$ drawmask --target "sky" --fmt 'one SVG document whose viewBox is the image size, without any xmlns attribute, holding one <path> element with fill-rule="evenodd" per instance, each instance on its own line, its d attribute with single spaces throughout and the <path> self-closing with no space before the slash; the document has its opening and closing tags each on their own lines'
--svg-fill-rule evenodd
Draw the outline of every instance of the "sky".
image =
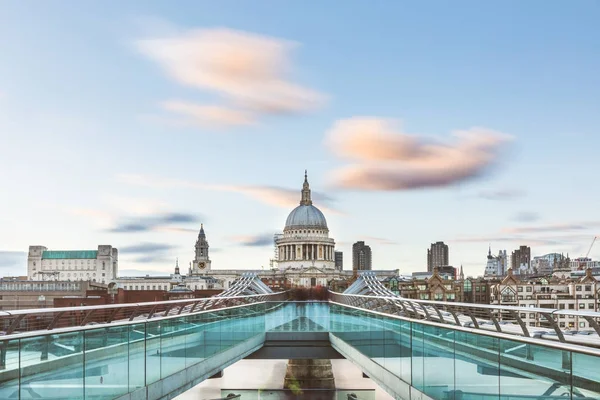
<svg viewBox="0 0 600 400">
<path fill-rule="evenodd" d="M 120 274 L 169 273 L 177 257 L 185 268 L 194 257 L 194 245 L 201 222 L 205 226 L 213 269 L 267 269 L 273 254 L 272 235 L 282 231 L 287 214 L 298 204 L 306 168 L 315 203 L 324 213 L 337 250 L 343 251 L 345 268 L 351 268 L 351 244 L 362 239 L 372 247 L 374 269 L 398 269 L 403 273 L 426 270 L 426 251 L 431 242 L 444 241 L 450 246 L 450 263 L 474 277 L 483 273 L 487 252 L 530 245 L 534 256 L 558 251 L 573 257 L 585 256 L 594 236 L 600 236 L 599 136 L 600 108 L 600 3 L 594 0 L 570 2 L 524 1 L 375 1 L 315 2 L 260 0 L 183 1 L 174 2 L 120 1 L 84 2 L 54 1 L 0 1 L 0 276 L 25 274 L 28 245 L 42 245 L 55 250 L 94 249 L 101 243 L 118 247 Z M 589 256 L 600 259 L 599 242 Z"/>
</svg>

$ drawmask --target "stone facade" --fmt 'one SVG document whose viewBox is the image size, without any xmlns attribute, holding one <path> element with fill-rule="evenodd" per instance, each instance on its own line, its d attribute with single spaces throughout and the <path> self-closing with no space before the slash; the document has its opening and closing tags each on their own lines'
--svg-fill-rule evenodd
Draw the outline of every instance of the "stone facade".
<svg viewBox="0 0 600 400">
<path fill-rule="evenodd" d="M 29 246 L 27 267 L 29 280 L 92 281 L 90 282 L 108 283 L 114 280 L 118 275 L 118 250 L 110 245 L 99 245 L 96 250 L 78 250 L 58 251 L 48 250 L 47 246 Z"/>
</svg>

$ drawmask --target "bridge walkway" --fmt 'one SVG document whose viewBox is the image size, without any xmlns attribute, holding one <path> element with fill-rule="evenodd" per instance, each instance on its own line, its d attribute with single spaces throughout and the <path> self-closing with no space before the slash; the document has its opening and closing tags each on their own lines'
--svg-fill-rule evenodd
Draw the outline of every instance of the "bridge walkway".
<svg viewBox="0 0 600 400">
<path fill-rule="evenodd" d="M 448 400 L 515 399 L 548 399 L 561 398 L 600 399 L 600 351 L 594 348 L 487 331 L 388 314 L 336 302 L 297 302 L 265 301 L 256 302 L 218 309 L 171 315 L 143 321 L 122 321 L 108 325 L 86 325 L 41 332 L 37 331 L 0 336 L 5 363 L 0 373 L 0 399 L 170 399 L 240 359 L 259 353 L 268 335 L 279 335 L 280 342 L 285 342 L 285 335 L 315 334 L 321 339 L 326 336 L 334 350 L 357 365 L 371 378 L 395 398 Z M 286 345 L 294 346 L 293 340 Z"/>
</svg>

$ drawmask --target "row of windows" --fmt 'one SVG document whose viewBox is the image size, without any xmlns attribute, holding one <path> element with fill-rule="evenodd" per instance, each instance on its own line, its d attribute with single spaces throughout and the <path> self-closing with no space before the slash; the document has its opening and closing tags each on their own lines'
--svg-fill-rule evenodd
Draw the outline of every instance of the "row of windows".
<svg viewBox="0 0 600 400">
<path fill-rule="evenodd" d="M 582 289 L 585 291 L 592 291 L 592 286 L 590 285 L 578 285 L 575 290 L 578 291 L 582 291 Z M 533 287 L 531 286 L 525 286 L 526 292 L 533 292 Z M 543 292 L 547 291 L 549 292 L 551 288 L 549 287 L 541 287 L 541 291 Z M 516 287 L 518 292 L 523 292 L 523 286 Z"/>
<path fill-rule="evenodd" d="M 169 290 L 169 285 L 124 285 L 123 288 L 125 290 Z M 204 290 L 204 285 L 194 285 L 194 287 L 190 287 L 190 289 L 200 290 Z M 210 289 L 214 288 L 214 285 L 208 283 L 207 288 Z"/>
<path fill-rule="evenodd" d="M 81 289 L 80 284 L 76 283 L 70 283 L 62 282 L 56 283 L 52 282 L 44 283 L 10 283 L 0 283 L 0 291 L 53 291 L 57 290 L 74 291 Z"/>
</svg>

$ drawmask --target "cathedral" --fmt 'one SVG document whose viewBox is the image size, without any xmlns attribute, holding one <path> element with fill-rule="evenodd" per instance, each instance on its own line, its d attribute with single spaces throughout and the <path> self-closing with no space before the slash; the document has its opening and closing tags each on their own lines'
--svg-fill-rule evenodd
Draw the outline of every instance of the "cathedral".
<svg viewBox="0 0 600 400">
<path fill-rule="evenodd" d="M 323 270 L 335 270 L 334 254 L 335 250 L 335 241 L 329 237 L 329 231 L 325 217 L 321 211 L 313 205 L 306 172 L 301 195 L 300 205 L 293 209 L 287 218 L 283 231 L 283 235 L 279 235 L 275 244 L 277 251 L 277 262 L 280 270 L 297 270 L 315 266 Z"/>
<path fill-rule="evenodd" d="M 268 285 L 275 288 L 330 286 L 333 281 L 343 281 L 352 278 L 353 271 L 335 269 L 335 240 L 329 236 L 329 230 L 325 216 L 313 203 L 306 170 L 300 197 L 299 205 L 288 214 L 282 234 L 276 234 L 274 242 L 277 267 L 268 270 L 246 269 L 233 270 L 221 269 L 212 269 L 207 238 L 203 225 L 201 225 L 194 249 L 195 254 L 186 276 L 180 274 L 178 264 L 174 273 L 167 277 L 137 277 L 117 278 L 115 282 L 119 288 L 148 291 L 152 287 L 185 287 L 191 290 L 216 289 L 227 289 L 244 273 L 255 273 Z M 382 278 L 398 275 L 398 270 L 374 271 Z"/>
</svg>

